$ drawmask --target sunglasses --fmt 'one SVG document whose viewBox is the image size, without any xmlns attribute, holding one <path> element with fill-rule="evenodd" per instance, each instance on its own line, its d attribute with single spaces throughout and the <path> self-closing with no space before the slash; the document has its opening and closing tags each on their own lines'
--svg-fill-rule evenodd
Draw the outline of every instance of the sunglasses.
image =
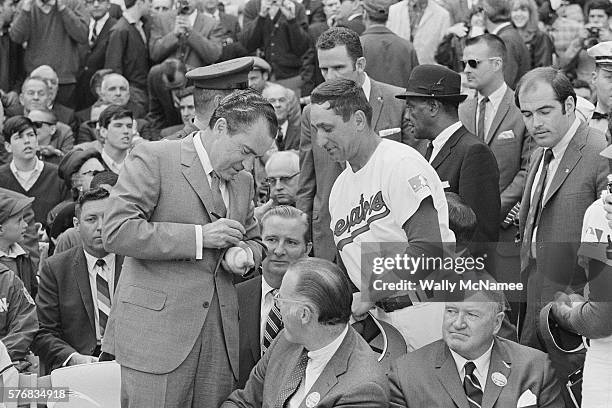
<svg viewBox="0 0 612 408">
<path fill-rule="evenodd" d="M 32 122 L 36 129 L 38 129 L 42 128 L 43 125 L 46 125 L 51 126 L 55 124 L 47 122 L 41 121 L 35 121 L 33 122 Z"/>
<path fill-rule="evenodd" d="M 464 66 L 468 66 L 474 69 L 476 69 L 483 61 L 488 60 L 501 59 L 498 57 L 490 57 L 483 60 L 473 59 L 463 60 L 462 62 Z"/>
</svg>

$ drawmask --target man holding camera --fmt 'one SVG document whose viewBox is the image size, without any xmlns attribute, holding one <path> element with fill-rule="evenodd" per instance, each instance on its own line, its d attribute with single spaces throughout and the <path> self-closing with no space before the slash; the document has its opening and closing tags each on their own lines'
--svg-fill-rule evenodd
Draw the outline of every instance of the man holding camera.
<svg viewBox="0 0 612 408">
<path fill-rule="evenodd" d="M 179 59 L 186 65 L 188 70 L 194 68 L 209 65 L 218 61 L 222 51 L 223 32 L 217 21 L 196 9 L 196 0 L 177 0 L 176 5 L 176 10 L 158 14 L 153 20 L 149 50 L 153 62 L 160 63 L 170 57 Z"/>
</svg>

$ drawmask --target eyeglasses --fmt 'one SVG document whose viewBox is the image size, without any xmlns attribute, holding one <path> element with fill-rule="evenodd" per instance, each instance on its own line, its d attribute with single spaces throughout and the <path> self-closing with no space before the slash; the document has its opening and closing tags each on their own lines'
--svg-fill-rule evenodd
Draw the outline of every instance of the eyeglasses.
<svg viewBox="0 0 612 408">
<path fill-rule="evenodd" d="M 53 124 L 48 122 L 40 121 L 34 121 L 32 122 L 36 129 L 40 129 L 44 125 L 52 126 Z"/>
<path fill-rule="evenodd" d="M 279 307 L 279 303 L 282 302 L 286 302 L 302 304 L 308 305 L 308 302 L 297 300 L 288 299 L 282 298 L 280 296 L 280 292 L 278 292 L 273 296 L 273 300 L 276 307 Z"/>
<path fill-rule="evenodd" d="M 462 62 L 465 68 L 466 64 L 467 65 L 474 69 L 476 69 L 483 61 L 488 60 L 501 59 L 498 57 L 490 57 L 483 60 L 473 59 L 463 60 Z"/>
<path fill-rule="evenodd" d="M 273 177 L 269 177 L 265 178 L 265 182 L 270 185 L 274 186 L 278 181 L 282 184 L 286 184 L 292 179 L 296 176 L 299 175 L 299 172 L 296 173 L 290 176 Z"/>
</svg>

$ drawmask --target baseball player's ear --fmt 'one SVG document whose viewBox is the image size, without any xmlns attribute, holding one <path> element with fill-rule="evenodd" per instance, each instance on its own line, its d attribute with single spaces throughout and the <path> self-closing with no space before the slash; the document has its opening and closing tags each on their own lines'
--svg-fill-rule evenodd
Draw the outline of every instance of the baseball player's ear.
<svg viewBox="0 0 612 408">
<path fill-rule="evenodd" d="M 360 110 L 357 110 L 354 114 L 355 123 L 357 126 L 358 130 L 362 130 L 367 126 L 367 122 L 366 117 L 364 112 Z"/>
</svg>

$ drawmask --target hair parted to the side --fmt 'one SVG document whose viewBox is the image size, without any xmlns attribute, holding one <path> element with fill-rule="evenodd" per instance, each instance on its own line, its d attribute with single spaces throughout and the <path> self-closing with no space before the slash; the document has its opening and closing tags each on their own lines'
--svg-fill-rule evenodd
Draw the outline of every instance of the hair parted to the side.
<svg viewBox="0 0 612 408">
<path fill-rule="evenodd" d="M 547 84 L 551 86 L 556 96 L 556 100 L 559 101 L 562 107 L 562 113 L 565 114 L 565 102 L 568 97 L 572 97 L 575 106 L 577 99 L 576 94 L 571 82 L 565 74 L 561 70 L 551 67 L 538 67 L 528 72 L 521 78 L 516 87 L 515 94 L 515 104 L 520 110 L 520 96 L 522 88 L 529 89 L 538 82 Z"/>
<path fill-rule="evenodd" d="M 81 212 L 83 205 L 87 202 L 105 199 L 110 195 L 109 191 L 101 187 L 90 189 L 83 192 L 79 197 L 77 203 L 75 207 L 75 215 L 80 219 Z"/>
<path fill-rule="evenodd" d="M 362 88 L 355 82 L 348 79 L 339 78 L 324 82 L 315 88 L 311 94 L 311 103 L 321 105 L 329 101 L 330 107 L 336 114 L 341 116 L 344 122 L 348 121 L 354 113 L 359 110 L 364 113 L 368 126 L 371 127 L 372 115 L 372 108 L 368 101 Z"/>
<path fill-rule="evenodd" d="M 334 27 L 327 30 L 320 35 L 316 43 L 316 48 L 322 50 L 329 50 L 342 45 L 346 47 L 348 54 L 354 65 L 358 58 L 363 57 L 363 50 L 359 34 L 356 32 L 347 28 L 341 27 Z"/>
<path fill-rule="evenodd" d="M 505 62 L 507 53 L 507 49 L 502 39 L 496 35 L 487 33 L 481 35 L 467 39 L 465 45 L 466 47 L 481 43 L 485 44 L 490 51 L 490 57 L 500 57 L 504 63 Z"/>
<path fill-rule="evenodd" d="M 134 118 L 133 112 L 123 106 L 114 105 L 110 105 L 101 112 L 98 121 L 99 127 L 107 129 L 111 121 L 121 119 L 128 117 L 133 120 Z"/>
<path fill-rule="evenodd" d="M 304 234 L 303 239 L 306 244 L 310 241 L 309 237 L 310 233 L 309 223 L 307 215 L 302 211 L 292 206 L 286 205 L 279 205 L 272 208 L 265 213 L 260 221 L 262 233 L 265 229 L 266 221 L 272 217 L 276 216 L 285 219 L 292 219 L 300 221 L 304 227 Z"/>
<path fill-rule="evenodd" d="M 5 121 L 2 133 L 2 141 L 10 144 L 12 136 L 20 133 L 30 128 L 36 133 L 35 127 L 32 121 L 28 118 L 22 115 L 18 115 L 9 118 Z"/>
<path fill-rule="evenodd" d="M 295 288 L 295 292 L 305 297 L 312 302 L 319 315 L 318 319 L 318 323 L 324 325 L 335 325 L 344 323 L 348 323 L 351 314 L 352 294 L 351 288 L 347 277 L 338 266 L 331 262 L 320 258 L 307 258 L 300 258 L 288 268 L 288 272 L 293 270 L 299 278 Z"/>
<path fill-rule="evenodd" d="M 271 137 L 277 134 L 278 128 L 278 123 L 274 109 L 271 104 L 256 91 L 251 89 L 239 90 L 233 92 L 221 100 L 219 106 L 217 106 L 212 115 L 209 122 L 209 127 L 213 129 L 217 121 L 221 118 L 226 118 L 229 134 L 232 135 L 252 125 L 259 120 L 263 119 L 268 123 Z"/>
</svg>

